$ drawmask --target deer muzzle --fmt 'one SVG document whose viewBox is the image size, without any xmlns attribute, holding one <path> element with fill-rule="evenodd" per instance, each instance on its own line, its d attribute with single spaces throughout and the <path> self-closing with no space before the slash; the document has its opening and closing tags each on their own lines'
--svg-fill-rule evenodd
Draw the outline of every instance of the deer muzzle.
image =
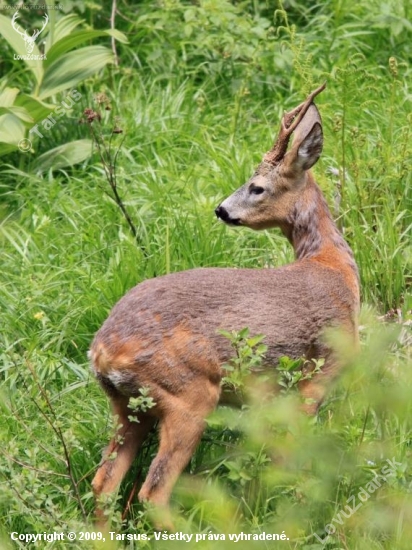
<svg viewBox="0 0 412 550">
<path fill-rule="evenodd" d="M 231 217 L 226 209 L 226 208 L 221 205 L 220 205 L 215 209 L 215 213 L 218 219 L 222 220 L 224 222 L 229 225 L 241 225 L 240 219 L 238 218 L 231 218 Z"/>
</svg>

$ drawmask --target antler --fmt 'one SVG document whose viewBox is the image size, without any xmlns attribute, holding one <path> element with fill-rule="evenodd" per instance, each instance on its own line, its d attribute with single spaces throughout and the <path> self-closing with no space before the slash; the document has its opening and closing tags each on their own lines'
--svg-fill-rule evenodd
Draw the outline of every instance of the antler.
<svg viewBox="0 0 412 550">
<path fill-rule="evenodd" d="M 272 148 L 264 157 L 264 161 L 265 161 L 273 165 L 275 165 L 281 161 L 286 153 L 289 141 L 291 135 L 303 118 L 313 101 L 314 97 L 324 90 L 326 86 L 326 82 L 311 93 L 303 103 L 288 113 L 285 113 L 281 122 L 281 127 L 277 139 Z"/>
<path fill-rule="evenodd" d="M 17 10 L 12 17 L 12 21 L 11 23 L 14 30 L 19 34 L 25 38 L 29 38 L 27 36 L 27 34 L 25 30 L 24 32 L 20 30 L 18 24 L 17 26 L 16 20 L 19 16 L 19 12 Z"/>
<path fill-rule="evenodd" d="M 45 20 L 43 25 L 41 29 L 39 30 L 33 31 L 32 40 L 34 41 L 44 29 L 46 27 L 49 18 L 47 14 L 44 15 Z"/>
</svg>

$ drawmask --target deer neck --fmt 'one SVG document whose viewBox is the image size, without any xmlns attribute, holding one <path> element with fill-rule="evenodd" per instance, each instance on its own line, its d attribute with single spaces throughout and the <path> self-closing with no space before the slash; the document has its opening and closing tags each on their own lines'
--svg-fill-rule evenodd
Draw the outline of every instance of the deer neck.
<svg viewBox="0 0 412 550">
<path fill-rule="evenodd" d="M 296 260 L 302 260 L 307 259 L 327 265 L 334 269 L 340 270 L 350 281 L 350 285 L 356 294 L 359 295 L 358 276 L 358 271 L 352 251 L 342 236 L 331 216 L 330 211 L 321 191 L 315 182 L 313 177 L 310 173 L 306 175 L 309 179 L 305 188 L 295 205 L 285 225 L 282 230 L 294 248 Z"/>
</svg>

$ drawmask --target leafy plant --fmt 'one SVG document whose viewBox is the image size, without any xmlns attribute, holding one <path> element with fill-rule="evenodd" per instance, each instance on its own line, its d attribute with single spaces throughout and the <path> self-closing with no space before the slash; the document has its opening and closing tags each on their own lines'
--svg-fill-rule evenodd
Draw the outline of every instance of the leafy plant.
<svg viewBox="0 0 412 550">
<path fill-rule="evenodd" d="M 224 330 L 219 330 L 220 334 L 229 340 L 234 352 L 234 357 L 227 363 L 222 365 L 222 369 L 229 374 L 222 378 L 223 391 L 227 390 L 236 392 L 243 395 L 247 388 L 247 381 L 252 373 L 254 374 L 264 371 L 263 363 L 265 354 L 267 350 L 267 346 L 261 342 L 264 340 L 264 335 L 250 336 L 248 326 L 238 331 L 229 332 Z"/>
<path fill-rule="evenodd" d="M 156 404 L 153 399 L 150 395 L 150 388 L 144 387 L 138 389 L 141 396 L 135 397 L 131 397 L 129 400 L 129 406 L 130 410 L 134 413 L 142 412 L 146 412 L 150 409 L 154 407 Z M 129 420 L 132 422 L 139 422 L 138 417 L 134 414 L 129 416 Z"/>
<path fill-rule="evenodd" d="M 316 374 L 321 374 L 324 363 L 324 359 L 319 359 L 305 360 L 304 358 L 292 359 L 286 356 L 281 356 L 276 369 L 279 375 L 277 382 L 282 388 L 281 392 L 286 393 L 293 389 L 297 390 L 299 382 L 310 380 Z"/>
<path fill-rule="evenodd" d="M 66 90 L 73 90 L 77 85 L 104 68 L 114 60 L 112 51 L 101 45 L 77 47 L 85 42 L 103 37 L 112 37 L 124 43 L 128 41 L 123 34 L 114 29 L 102 31 L 90 30 L 77 30 L 84 22 L 78 15 L 72 14 L 57 18 L 54 8 L 50 12 L 49 22 L 44 33 L 46 37 L 43 57 L 34 42 L 32 55 L 27 55 L 22 37 L 12 28 L 11 19 L 0 14 L 0 32 L 10 48 L 14 51 L 21 63 L 25 63 L 31 74 L 28 85 L 31 89 L 31 93 L 25 93 L 23 88 L 6 86 L 9 78 L 3 79 L 3 92 L 0 96 L 0 125 L 5 128 L 0 136 L 3 155 L 19 149 L 24 152 L 31 150 L 31 140 L 27 140 L 27 130 L 40 122 L 44 122 L 49 115 L 59 108 L 58 104 L 44 102 Z M 55 167 L 63 165 L 67 166 L 82 161 L 90 155 L 90 146 L 83 142 L 74 142 L 61 146 L 48 152 L 48 158 L 60 155 L 60 162 Z M 42 162 L 44 158 L 38 160 L 38 167 Z"/>
</svg>

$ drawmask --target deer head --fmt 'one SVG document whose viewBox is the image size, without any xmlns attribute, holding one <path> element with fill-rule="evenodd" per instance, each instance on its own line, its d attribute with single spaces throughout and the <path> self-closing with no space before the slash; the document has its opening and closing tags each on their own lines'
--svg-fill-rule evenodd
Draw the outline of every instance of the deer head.
<svg viewBox="0 0 412 550">
<path fill-rule="evenodd" d="M 32 53 L 34 48 L 34 43 L 37 38 L 47 25 L 49 19 L 47 14 L 44 15 L 44 22 L 42 28 L 39 30 L 34 30 L 32 36 L 28 35 L 26 30 L 22 31 L 16 22 L 16 21 L 19 16 L 19 12 L 18 11 L 14 13 L 11 24 L 13 28 L 17 33 L 21 35 L 25 43 L 26 50 L 28 54 Z"/>
<path fill-rule="evenodd" d="M 223 221 L 231 225 L 242 225 L 255 229 L 264 229 L 285 226 L 297 200 L 308 179 L 307 172 L 316 162 L 321 154 L 323 143 L 322 125 L 320 115 L 313 101 L 314 97 L 324 89 L 327 84 L 323 84 L 308 96 L 304 102 L 290 112 L 284 114 L 278 136 L 271 150 L 265 154 L 261 163 L 250 180 L 221 203 L 216 209 L 216 215 Z M 287 149 L 292 133 L 294 137 L 293 142 L 289 152 Z"/>
</svg>

